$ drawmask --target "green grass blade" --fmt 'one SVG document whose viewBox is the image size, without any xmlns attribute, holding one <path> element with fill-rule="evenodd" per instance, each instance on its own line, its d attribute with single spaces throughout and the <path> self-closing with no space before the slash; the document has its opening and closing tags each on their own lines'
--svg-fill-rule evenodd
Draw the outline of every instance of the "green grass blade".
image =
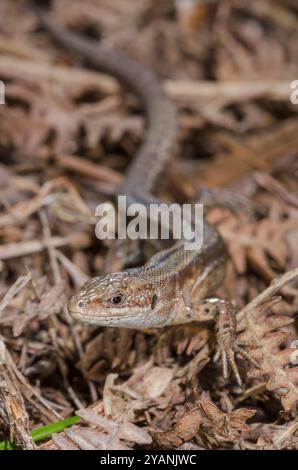
<svg viewBox="0 0 298 470">
<path fill-rule="evenodd" d="M 36 429 L 32 431 L 31 436 L 34 442 L 39 441 L 51 437 L 52 434 L 62 432 L 66 428 L 70 426 L 79 422 L 81 417 L 77 416 L 72 416 L 70 417 L 50 424 Z M 7 441 L 2 441 L 0 444 L 0 450 L 12 450 L 15 448 L 12 444 Z"/>
</svg>

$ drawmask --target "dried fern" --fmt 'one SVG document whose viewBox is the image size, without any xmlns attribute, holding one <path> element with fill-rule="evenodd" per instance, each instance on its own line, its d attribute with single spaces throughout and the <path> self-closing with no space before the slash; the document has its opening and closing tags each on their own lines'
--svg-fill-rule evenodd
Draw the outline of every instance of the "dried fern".
<svg viewBox="0 0 298 470">
<path fill-rule="evenodd" d="M 291 337 L 290 333 L 280 330 L 294 321 L 290 317 L 272 314 L 271 309 L 281 298 L 274 295 L 286 284 L 292 281 L 298 277 L 298 268 L 287 273 L 275 281 L 275 283 L 259 295 L 242 310 L 239 315 L 245 324 L 245 330 L 240 336 L 240 340 L 252 347 L 250 353 L 254 359 L 258 361 L 261 369 L 253 368 L 250 369 L 248 376 L 253 378 L 265 376 L 266 380 L 266 388 L 279 394 L 284 410 L 289 411 L 298 401 L 298 367 L 291 367 L 296 348 L 288 347 L 282 350 L 282 345 L 289 341 Z"/>
</svg>

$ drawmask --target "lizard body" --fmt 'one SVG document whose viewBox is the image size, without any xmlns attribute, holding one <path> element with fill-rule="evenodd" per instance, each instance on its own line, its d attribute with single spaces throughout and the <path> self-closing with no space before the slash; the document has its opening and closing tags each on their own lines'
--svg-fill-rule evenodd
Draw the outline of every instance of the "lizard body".
<svg viewBox="0 0 298 470">
<path fill-rule="evenodd" d="M 221 239 L 216 234 L 214 243 L 210 243 L 210 237 L 203 237 L 209 241 L 200 251 L 185 250 L 182 242 L 169 249 L 161 251 L 152 257 L 144 266 L 93 278 L 87 281 L 82 287 L 78 294 L 72 297 L 68 304 L 68 308 L 72 315 L 80 320 L 96 324 L 137 328 L 162 327 L 173 324 L 186 323 L 193 320 L 191 313 L 195 304 L 199 304 L 213 294 L 222 281 L 224 276 L 227 257 L 225 247 Z M 209 236 L 214 237 L 213 231 Z"/>
<path fill-rule="evenodd" d="M 236 342 L 235 308 L 231 303 L 220 299 L 210 298 L 223 280 L 228 256 L 224 242 L 212 226 L 204 222 L 203 244 L 200 250 L 185 250 L 183 241 L 154 255 L 144 266 L 89 279 L 69 301 L 67 310 L 74 318 L 92 324 L 116 327 L 139 328 L 156 328 L 172 325 L 211 320 L 215 321 L 219 355 L 223 363 L 224 375 L 227 376 L 227 365 L 229 361 L 238 382 L 242 383 L 234 357 L 236 351 L 245 357 L 249 356 Z M 137 62 L 116 51 L 105 49 L 98 45 L 53 23 L 47 18 L 41 16 L 42 23 L 63 46 L 78 54 L 91 65 L 117 77 L 135 91 L 141 99 L 147 118 L 147 130 L 144 142 L 128 169 L 123 182 L 119 190 L 119 194 L 125 194 L 133 201 L 148 203 L 153 198 L 152 194 L 159 176 L 176 150 L 178 130 L 176 109 L 164 92 L 152 73 Z"/>
</svg>

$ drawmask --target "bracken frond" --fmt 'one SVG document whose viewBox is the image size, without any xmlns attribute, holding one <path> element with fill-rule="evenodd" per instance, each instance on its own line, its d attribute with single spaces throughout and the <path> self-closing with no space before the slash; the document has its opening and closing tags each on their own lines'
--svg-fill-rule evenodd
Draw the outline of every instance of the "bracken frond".
<svg viewBox="0 0 298 470">
<path fill-rule="evenodd" d="M 292 281 L 298 277 L 298 269 L 295 269 L 276 280 L 274 284 L 264 291 L 245 307 L 239 314 L 241 323 L 245 324 L 245 330 L 240 335 L 240 341 L 251 346 L 250 355 L 260 364 L 260 370 L 254 367 L 249 370 L 248 375 L 251 378 L 265 377 L 267 382 L 266 387 L 268 390 L 277 392 L 280 397 L 284 410 L 289 411 L 298 401 L 298 367 L 295 367 L 296 363 L 297 350 L 295 346 L 291 347 L 282 348 L 291 338 L 291 333 L 279 330 L 291 324 L 294 320 L 288 317 L 274 314 L 271 309 L 282 298 L 274 296 L 284 285 Z"/>
</svg>

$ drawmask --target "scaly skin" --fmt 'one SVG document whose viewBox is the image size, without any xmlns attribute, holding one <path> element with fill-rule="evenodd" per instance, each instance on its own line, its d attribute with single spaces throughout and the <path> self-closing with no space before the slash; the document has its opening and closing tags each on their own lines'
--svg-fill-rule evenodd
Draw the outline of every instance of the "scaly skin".
<svg viewBox="0 0 298 470">
<path fill-rule="evenodd" d="M 170 249 L 157 253 L 145 266 L 90 279 L 81 288 L 79 292 L 70 299 L 68 306 L 69 313 L 78 320 L 92 324 L 107 326 L 133 328 L 155 328 L 192 322 L 215 321 L 218 346 L 217 351 L 223 362 L 224 377 L 227 377 L 227 365 L 229 361 L 239 385 L 241 380 L 234 358 L 235 351 L 248 359 L 248 354 L 237 344 L 235 333 L 235 309 L 231 303 L 220 299 L 209 298 L 221 283 L 224 277 L 227 253 L 224 243 L 214 228 L 204 222 L 204 240 L 201 250 L 186 250 L 182 241 Z M 175 108 L 151 72 L 135 61 L 116 51 L 108 50 L 58 26 L 45 17 L 40 16 L 43 25 L 64 47 L 78 54 L 91 65 L 117 77 L 136 92 L 141 99 L 147 118 L 147 131 L 145 139 L 134 160 L 129 168 L 118 194 L 126 194 L 131 201 L 147 203 L 154 198 L 152 194 L 159 176 L 170 158 L 174 155 L 177 145 L 178 126 Z"/>
<path fill-rule="evenodd" d="M 71 298 L 68 305 L 69 312 L 79 320 L 102 325 L 119 326 L 131 328 L 154 328 L 191 321 L 191 313 L 194 305 L 201 302 L 213 293 L 223 279 L 226 260 L 226 253 L 223 243 L 219 237 L 217 245 L 207 243 L 201 251 L 185 250 L 182 243 L 158 253 L 143 267 L 130 269 L 124 271 L 90 279 L 84 284 L 78 294 Z M 215 257 L 214 247 L 218 250 Z M 118 296 L 122 297 L 118 302 Z"/>
</svg>

